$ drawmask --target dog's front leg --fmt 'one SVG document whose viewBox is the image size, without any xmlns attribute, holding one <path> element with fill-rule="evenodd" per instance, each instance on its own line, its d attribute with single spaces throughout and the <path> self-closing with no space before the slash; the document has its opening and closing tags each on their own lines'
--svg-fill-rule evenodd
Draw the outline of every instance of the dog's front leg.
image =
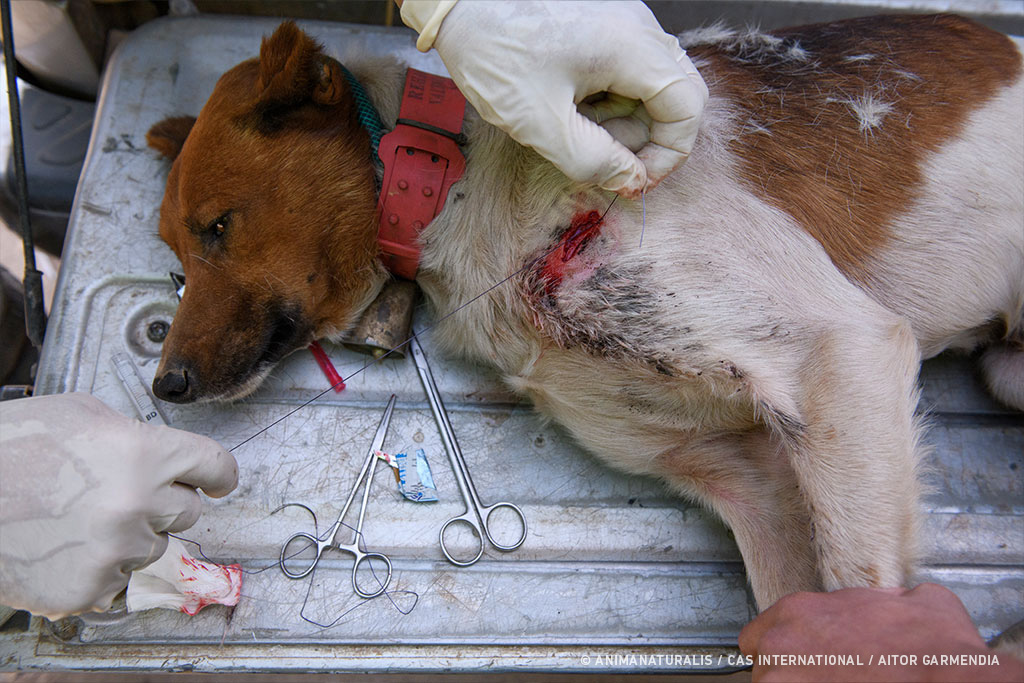
<svg viewBox="0 0 1024 683">
<path fill-rule="evenodd" d="M 506 377 L 510 384 L 530 397 L 541 412 L 562 424 L 579 443 L 613 467 L 630 473 L 654 475 L 666 481 L 674 490 L 711 508 L 729 524 L 741 552 L 758 606 L 764 609 L 788 592 L 820 590 L 822 586 L 811 538 L 811 521 L 787 452 L 788 444 L 755 420 L 749 402 L 735 390 L 742 385 L 729 370 L 708 369 L 674 377 L 633 365 L 596 361 L 592 354 L 549 348 L 533 362 L 529 374 Z M 709 387 L 719 385 L 731 401 L 719 401 L 709 395 Z M 718 371 L 725 380 L 709 382 L 709 377 Z"/>
<path fill-rule="evenodd" d="M 679 447 L 665 452 L 659 458 L 660 474 L 673 488 L 689 497 L 697 498 L 714 510 L 729 525 L 742 556 L 758 608 L 762 611 L 787 594 L 799 591 L 818 591 L 822 589 L 812 539 L 810 518 L 783 443 L 764 429 L 754 429 L 744 433 L 719 435 L 688 440 Z"/>
<path fill-rule="evenodd" d="M 920 360 L 917 345 L 907 324 L 888 315 L 866 321 L 862 318 L 844 329 L 831 329 L 814 339 L 799 372 L 799 424 L 779 428 L 813 524 L 813 541 L 822 582 L 827 590 L 856 586 L 899 586 L 906 581 L 916 559 L 919 510 L 918 464 L 920 459 L 919 428 L 914 415 L 917 395 L 916 380 Z"/>
</svg>

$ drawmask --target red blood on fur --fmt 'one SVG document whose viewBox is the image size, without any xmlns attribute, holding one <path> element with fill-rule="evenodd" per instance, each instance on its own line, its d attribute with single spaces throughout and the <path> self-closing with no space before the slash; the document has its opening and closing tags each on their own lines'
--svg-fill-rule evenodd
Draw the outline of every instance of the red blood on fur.
<svg viewBox="0 0 1024 683">
<path fill-rule="evenodd" d="M 546 283 L 546 293 L 550 293 L 560 285 L 566 270 L 566 264 L 588 245 L 591 240 L 600 232 L 600 228 L 603 223 L 603 216 L 598 211 L 578 212 L 573 218 L 569 228 L 564 231 L 560 239 L 560 246 L 548 253 L 543 260 L 539 273 L 539 278 Z"/>
</svg>

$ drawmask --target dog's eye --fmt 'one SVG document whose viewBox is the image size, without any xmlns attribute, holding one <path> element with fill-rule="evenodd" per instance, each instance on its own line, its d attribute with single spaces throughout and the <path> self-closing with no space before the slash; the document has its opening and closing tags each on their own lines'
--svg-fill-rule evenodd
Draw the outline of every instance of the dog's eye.
<svg viewBox="0 0 1024 683">
<path fill-rule="evenodd" d="M 217 237 L 222 237 L 230 223 L 230 212 L 226 212 L 210 223 L 207 227 L 207 232 Z"/>
</svg>

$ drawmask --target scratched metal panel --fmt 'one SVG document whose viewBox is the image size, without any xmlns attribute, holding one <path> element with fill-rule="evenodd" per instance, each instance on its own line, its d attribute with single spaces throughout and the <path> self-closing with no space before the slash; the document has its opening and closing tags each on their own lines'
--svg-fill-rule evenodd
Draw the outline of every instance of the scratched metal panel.
<svg viewBox="0 0 1024 683">
<path fill-rule="evenodd" d="M 136 668 L 162 666 L 236 670 L 325 669 L 468 670 L 489 665 L 492 668 L 577 669 L 582 655 L 600 652 L 714 654 L 717 659 L 692 663 L 693 668 L 729 668 L 721 657 L 752 613 L 741 564 L 726 528 L 702 510 L 667 496 L 659 483 L 610 471 L 576 448 L 564 432 L 541 421 L 487 370 L 445 361 L 424 341 L 457 434 L 484 502 L 510 499 L 523 507 L 530 524 L 529 538 L 516 553 L 487 553 L 478 565 L 461 570 L 443 561 L 436 539 L 442 522 L 463 509 L 412 362 L 390 359 L 350 379 L 346 391 L 301 407 L 326 385 L 312 359 L 305 351 L 292 355 L 250 399 L 225 406 L 160 405 L 170 424 L 214 437 L 234 451 L 240 465 L 239 490 L 219 501 L 209 501 L 200 522 L 185 534 L 218 561 L 237 561 L 253 573 L 246 576 L 240 605 L 232 613 L 219 606 L 193 617 L 159 610 L 105 619 L 70 620 L 55 631 L 38 619 L 32 623 L 40 638 L 17 656 L 33 667 Z M 90 151 L 77 199 L 38 383 L 39 392 L 90 391 L 129 415 L 132 404 L 116 379 L 109 355 L 127 349 L 147 381 L 153 379 L 159 349 L 140 332 L 151 319 L 172 317 L 176 304 L 166 273 L 177 268 L 174 256 L 155 236 L 167 166 L 145 148 L 145 130 L 164 116 L 197 112 L 223 70 L 256 53 L 261 35 L 272 31 L 276 22 L 262 19 L 203 18 L 156 21 L 131 36 L 109 66 Z M 925 371 L 924 402 L 934 421 L 923 577 L 952 586 L 964 599 L 986 637 L 1019 620 L 1024 602 L 1023 429 L 1020 415 L 1008 414 L 978 391 L 969 366 L 958 360 L 931 362 Z M 407 612 L 413 595 L 400 592 L 370 601 L 355 599 L 349 586 L 350 559 L 329 554 L 311 581 L 289 581 L 274 568 L 281 541 L 295 530 L 308 529 L 309 516 L 294 507 L 270 516 L 281 503 L 303 502 L 330 524 L 347 493 L 390 393 L 398 394 L 387 450 L 423 448 L 429 454 L 440 494 L 440 503 L 417 506 L 400 498 L 389 474 L 378 469 L 364 534 L 368 545 L 395 560 L 394 591 L 419 595 L 414 610 Z M 302 23 L 341 58 L 355 50 L 395 54 L 426 70 L 444 71 L 434 55 L 420 55 L 406 30 Z M 367 361 L 354 353 L 327 344 L 340 373 L 349 376 Z M 299 618 L 308 593 L 305 616 L 338 624 L 322 629 Z M 296 410 L 291 416 L 250 440 L 261 428 Z"/>
</svg>

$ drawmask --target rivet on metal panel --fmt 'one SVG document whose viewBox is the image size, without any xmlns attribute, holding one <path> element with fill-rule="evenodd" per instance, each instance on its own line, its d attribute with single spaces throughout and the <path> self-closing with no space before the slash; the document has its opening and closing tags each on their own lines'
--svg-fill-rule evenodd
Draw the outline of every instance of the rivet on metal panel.
<svg viewBox="0 0 1024 683">
<path fill-rule="evenodd" d="M 157 320 L 150 323 L 147 328 L 146 334 L 148 339 L 156 343 L 162 343 L 165 339 L 169 330 L 169 324 L 163 320 Z"/>
</svg>

